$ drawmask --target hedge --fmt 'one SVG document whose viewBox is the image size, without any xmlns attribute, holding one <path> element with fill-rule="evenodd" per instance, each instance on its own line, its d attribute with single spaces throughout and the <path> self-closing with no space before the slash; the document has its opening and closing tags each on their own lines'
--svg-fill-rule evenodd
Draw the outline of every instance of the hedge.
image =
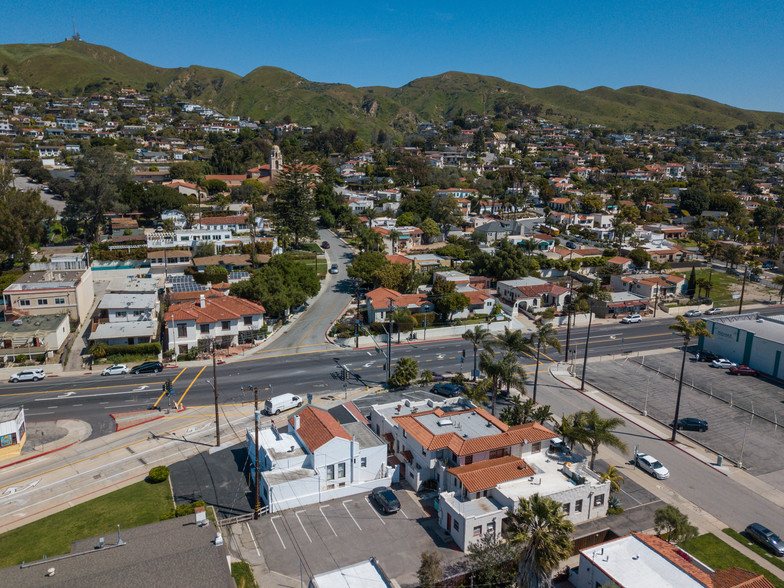
<svg viewBox="0 0 784 588">
<path fill-rule="evenodd" d="M 107 345 L 103 343 L 96 343 L 90 347 L 90 353 L 97 357 L 104 357 L 108 355 L 119 355 L 123 354 L 140 355 L 153 355 L 161 352 L 161 346 L 160 342 L 153 342 L 149 343 L 143 343 L 128 345 Z"/>
<path fill-rule="evenodd" d="M 158 466 L 151 469 L 148 474 L 147 480 L 151 483 L 157 484 L 163 482 L 167 480 L 169 476 L 169 471 L 168 467 L 164 466 Z"/>
</svg>

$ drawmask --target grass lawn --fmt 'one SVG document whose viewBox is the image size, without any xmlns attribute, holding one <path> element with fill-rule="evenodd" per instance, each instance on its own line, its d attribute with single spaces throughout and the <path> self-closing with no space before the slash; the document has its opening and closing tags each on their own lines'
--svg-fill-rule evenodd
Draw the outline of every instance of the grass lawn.
<svg viewBox="0 0 784 588">
<path fill-rule="evenodd" d="M 236 583 L 238 588 L 256 588 L 257 584 L 253 575 L 251 568 L 248 563 L 241 561 L 239 562 L 232 562 L 231 569 L 232 576 Z"/>
<path fill-rule="evenodd" d="M 0 535 L 0 568 L 42 559 L 44 555 L 48 557 L 69 553 L 72 541 L 115 532 L 118 524 L 124 529 L 156 522 L 174 507 L 169 483 L 150 484 L 142 481 L 12 530 Z"/>
<path fill-rule="evenodd" d="M 761 567 L 755 562 L 730 546 L 713 534 L 708 533 L 700 536 L 692 540 L 679 545 L 683 549 L 713 569 L 725 569 L 733 567 L 738 567 L 755 573 L 764 575 L 776 588 L 784 588 L 784 582 L 772 573 Z"/>
<path fill-rule="evenodd" d="M 721 306 L 737 304 L 737 301 L 733 301 L 732 296 L 731 287 L 734 286 L 739 290 L 740 284 L 737 277 L 727 274 L 722 271 L 718 271 L 714 270 L 711 274 L 709 269 L 699 269 L 695 271 L 697 279 L 703 277 L 708 278 L 709 276 L 712 284 L 712 288 L 710 292 L 710 297 L 714 302 L 714 306 Z M 672 272 L 673 274 L 682 276 L 688 279 L 690 275 L 690 270 L 684 271 Z"/>
<path fill-rule="evenodd" d="M 723 532 L 759 555 L 763 557 L 777 567 L 784 570 L 784 561 L 780 558 L 774 555 L 769 551 L 748 539 L 740 533 L 730 528 L 725 528 Z"/>
</svg>

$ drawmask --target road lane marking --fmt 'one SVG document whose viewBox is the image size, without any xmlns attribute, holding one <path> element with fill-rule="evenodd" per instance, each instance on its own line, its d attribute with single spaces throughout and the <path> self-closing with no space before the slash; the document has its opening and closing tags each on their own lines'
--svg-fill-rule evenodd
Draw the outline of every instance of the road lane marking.
<svg viewBox="0 0 784 588">
<path fill-rule="evenodd" d="M 364 496 L 366 502 L 373 512 L 378 518 L 382 523 L 384 525 L 386 524 L 377 511 L 370 502 L 370 501 L 366 495 L 365 498 Z"/>
<path fill-rule="evenodd" d="M 323 505 L 325 506 L 320 506 L 319 509 L 322 515 L 332 531 L 336 538 L 338 536 L 331 524 L 326 516 L 323 511 L 324 508 L 327 508 L 331 505 Z"/>
<path fill-rule="evenodd" d="M 280 534 L 274 522 L 274 519 L 278 518 L 282 518 L 281 515 L 279 515 L 271 517 L 270 521 L 279 539 L 284 550 L 286 549 L 285 543 L 284 543 Z"/>
<path fill-rule="evenodd" d="M 408 515 L 404 512 L 402 508 L 401 507 L 400 511 L 406 519 L 409 519 Z"/>
<path fill-rule="evenodd" d="M 6 393 L 0 394 L 0 397 L 11 396 L 41 394 L 60 394 L 68 392 L 77 392 L 91 390 L 97 390 L 113 388 L 127 387 L 133 384 L 126 384 L 119 385 L 98 386 L 83 388 L 65 388 L 57 390 L 43 390 L 32 392 L 24 392 Z M 152 385 L 158 385 L 164 382 L 152 382 Z"/>
<path fill-rule="evenodd" d="M 157 407 L 159 403 L 166 393 L 165 389 L 158 398 L 153 405 L 153 408 L 157 408 Z M 187 370 L 187 367 L 182 369 L 179 373 L 172 381 L 172 385 L 176 382 L 179 377 Z"/>
<path fill-rule="evenodd" d="M 299 513 L 304 512 L 306 512 L 303 510 L 299 510 L 301 511 L 295 511 L 295 516 L 309 541 L 310 542 L 312 543 L 312 540 L 310 536 L 304 526 L 299 516 Z"/>
<path fill-rule="evenodd" d="M 335 301 L 319 319 L 313 325 L 307 332 L 300 341 L 300 343 L 304 342 L 311 333 L 321 322 L 325 318 L 326 318 L 329 313 L 334 307 L 338 303 Z"/>
<path fill-rule="evenodd" d="M 362 530 L 360 526 L 356 520 L 350 512 L 346 505 L 347 502 L 354 502 L 352 501 L 354 500 L 351 499 L 347 500 L 342 502 L 342 503 L 347 513 L 351 518 L 354 522 L 357 527 L 360 531 Z"/>
<path fill-rule="evenodd" d="M 246 522 L 246 525 L 253 541 L 255 548 L 256 551 L 258 556 L 261 557 L 261 553 L 252 530 L 248 522 Z"/>
<path fill-rule="evenodd" d="M 177 408 L 181 406 L 182 401 L 193 385 L 198 379 L 203 371 L 207 368 L 206 364 L 197 374 L 188 386 L 176 404 Z"/>
</svg>

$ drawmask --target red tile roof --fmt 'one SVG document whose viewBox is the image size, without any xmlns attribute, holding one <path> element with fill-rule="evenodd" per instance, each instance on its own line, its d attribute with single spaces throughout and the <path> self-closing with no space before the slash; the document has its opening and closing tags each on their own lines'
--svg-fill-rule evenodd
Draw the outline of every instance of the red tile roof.
<svg viewBox="0 0 784 588">
<path fill-rule="evenodd" d="M 715 571 L 712 576 L 713 582 L 713 588 L 773 588 L 773 584 L 763 576 L 737 567 Z"/>
<path fill-rule="evenodd" d="M 482 408 L 478 408 L 446 413 L 438 407 L 436 410 L 408 415 L 393 417 L 397 424 L 417 441 L 421 445 L 429 451 L 448 448 L 456 455 L 467 455 L 511 446 L 523 443 L 523 441 L 534 442 L 555 438 L 556 434 L 536 422 L 510 427 L 491 415 Z M 500 433 L 466 439 L 454 432 L 436 434 L 432 432 L 417 419 L 423 415 L 434 414 L 439 417 L 447 415 L 457 415 L 473 412 L 488 421 L 503 432 Z"/>
<path fill-rule="evenodd" d="M 369 425 L 369 421 L 367 419 L 362 413 L 358 407 L 350 400 L 343 405 L 346 410 L 359 422 L 364 424 Z"/>
<path fill-rule="evenodd" d="M 390 255 L 385 256 L 387 260 L 394 264 L 401 264 L 408 265 L 412 264 L 412 260 L 409 259 L 405 256 L 397 254 Z"/>
<path fill-rule="evenodd" d="M 390 308 L 390 298 L 392 305 L 398 307 L 407 307 L 410 305 L 420 306 L 428 301 L 426 294 L 402 294 L 396 291 L 387 288 L 379 287 L 367 293 L 366 297 L 376 309 Z"/>
<path fill-rule="evenodd" d="M 226 216 L 204 217 L 200 220 L 200 224 L 205 225 L 234 224 L 247 224 L 248 216 L 246 215 L 234 215 L 230 216 Z"/>
<path fill-rule="evenodd" d="M 445 471 L 458 478 L 467 491 L 472 493 L 496 487 L 500 483 L 534 475 L 535 471 L 522 459 L 512 456 L 504 456 L 504 457 L 483 461 L 467 465 L 451 468 Z"/>
<path fill-rule="evenodd" d="M 619 256 L 615 256 L 606 261 L 610 264 L 623 265 L 631 262 L 631 259 L 630 259 L 626 257 Z"/>
<path fill-rule="evenodd" d="M 632 533 L 633 537 L 639 540 L 671 563 L 696 580 L 706 586 L 712 586 L 713 582 L 710 574 L 702 570 L 695 565 L 691 563 L 688 555 L 676 545 L 671 544 L 655 535 L 640 533 Z"/>
<path fill-rule="evenodd" d="M 319 448 L 330 441 L 335 438 L 342 438 L 350 441 L 352 438 L 332 415 L 325 410 L 311 406 L 307 406 L 295 414 L 300 417 L 300 426 L 297 433 L 310 451 L 314 452 Z M 288 419 L 290 430 L 294 430 L 294 416 Z"/>
<path fill-rule="evenodd" d="M 266 311 L 263 306 L 243 299 L 224 295 L 220 293 L 216 296 L 205 296 L 205 308 L 201 308 L 200 304 L 191 302 L 172 305 L 165 316 L 166 322 L 195 320 L 197 324 L 212 323 L 223 320 L 238 319 L 244 316 L 262 314 Z M 201 299 L 196 296 L 196 300 Z"/>
</svg>

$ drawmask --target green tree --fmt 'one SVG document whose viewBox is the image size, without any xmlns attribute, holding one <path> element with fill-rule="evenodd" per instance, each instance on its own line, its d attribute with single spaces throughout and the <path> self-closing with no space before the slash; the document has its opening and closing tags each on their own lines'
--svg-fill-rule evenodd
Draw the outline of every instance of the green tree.
<svg viewBox="0 0 784 588">
<path fill-rule="evenodd" d="M 413 212 L 409 211 L 401 214 L 396 220 L 396 226 L 414 226 L 417 222 L 417 215 Z"/>
<path fill-rule="evenodd" d="M 411 275 L 412 271 L 410 267 L 403 264 L 388 262 L 373 273 L 372 278 L 373 284 L 379 286 L 401 292 L 405 291 L 408 285 L 412 284 Z"/>
<path fill-rule="evenodd" d="M 698 216 L 704 211 L 708 209 L 710 202 L 710 194 L 704 187 L 698 186 L 691 186 L 686 190 L 681 192 L 680 199 L 680 208 L 692 216 Z"/>
<path fill-rule="evenodd" d="M 408 308 L 396 308 L 390 315 L 390 319 L 395 326 L 398 337 L 398 343 L 400 343 L 401 331 L 405 330 L 409 331 L 414 329 L 416 323 L 412 314 Z"/>
<path fill-rule="evenodd" d="M 570 451 L 574 449 L 574 445 L 579 442 L 580 430 L 580 426 L 579 419 L 580 413 L 576 413 L 571 415 L 562 415 L 561 420 L 554 428 L 555 432 L 561 437 L 565 444 L 569 447 Z"/>
<path fill-rule="evenodd" d="M 517 554 L 515 546 L 510 542 L 506 541 L 498 535 L 491 533 L 487 533 L 471 545 L 468 551 L 467 558 L 473 572 L 477 586 L 494 587 L 511 586 L 514 581 L 516 569 L 514 563 Z"/>
<path fill-rule="evenodd" d="M 16 260 L 26 260 L 30 245 L 36 243 L 43 244 L 47 234 L 47 224 L 55 218 L 55 212 L 53 208 L 42 201 L 39 192 L 18 190 L 13 185 L 13 175 L 9 166 L 3 165 L 0 168 L 0 246 L 5 253 L 16 256 Z"/>
<path fill-rule="evenodd" d="M 480 356 L 479 365 L 479 369 L 486 374 L 486 378 L 478 383 L 474 389 L 478 388 L 486 395 L 490 395 L 492 399 L 491 413 L 495 416 L 495 411 L 497 396 L 501 379 L 504 374 L 504 369 L 503 360 L 497 360 L 494 354 L 487 351 L 483 351 Z"/>
<path fill-rule="evenodd" d="M 572 551 L 571 534 L 575 527 L 566 517 L 560 503 L 550 498 L 535 494 L 528 499 L 521 499 L 518 508 L 510 514 L 509 536 L 511 543 L 519 549 L 519 562 L 516 582 L 518 586 L 530 588 L 549 588 L 551 584 L 551 577 L 562 561 L 570 556 Z"/>
<path fill-rule="evenodd" d="M 682 364 L 680 370 L 679 384 L 676 401 L 675 413 L 672 425 L 672 432 L 671 441 L 674 442 L 677 434 L 677 424 L 679 413 L 687 351 L 690 340 L 695 337 L 707 337 L 712 338 L 712 336 L 706 328 L 705 322 L 701 320 L 690 322 L 683 316 L 676 316 L 676 322 L 668 327 L 675 333 L 681 336 L 683 340 Z"/>
<path fill-rule="evenodd" d="M 204 178 L 203 168 L 200 163 L 193 161 L 184 161 L 180 162 L 172 162 L 169 166 L 169 176 L 173 179 L 181 179 L 188 182 L 197 183 Z"/>
<path fill-rule="evenodd" d="M 210 265 L 212 266 L 207 266 L 202 274 L 203 283 L 209 283 L 213 284 L 226 283 L 228 280 L 228 271 L 225 267 L 217 265 Z"/>
<path fill-rule="evenodd" d="M 421 553 L 420 560 L 420 566 L 417 572 L 417 576 L 421 588 L 434 588 L 442 578 L 443 572 L 441 562 L 441 556 L 435 551 L 426 550 Z"/>
<path fill-rule="evenodd" d="M 477 352 L 479 347 L 487 344 L 491 340 L 491 335 L 488 329 L 480 325 L 476 325 L 473 330 L 466 330 L 461 336 L 463 340 L 467 341 L 472 345 L 473 353 L 473 363 L 472 380 L 476 382 L 477 362 Z"/>
<path fill-rule="evenodd" d="M 602 418 L 594 408 L 587 412 L 580 411 L 574 421 L 576 425 L 575 435 L 577 442 L 589 449 L 591 453 L 589 468 L 593 470 L 595 465 L 595 461 L 599 448 L 604 445 L 616 448 L 622 451 L 626 451 L 626 444 L 614 434 L 615 429 L 625 424 L 624 420 L 616 417 Z"/>
<path fill-rule="evenodd" d="M 506 394 L 509 395 L 511 386 L 515 386 L 523 395 L 525 392 L 525 384 L 527 376 L 523 367 L 519 365 L 516 353 L 509 351 L 503 357 L 501 364 L 500 380 L 506 387 Z"/>
<path fill-rule="evenodd" d="M 694 526 L 690 524 L 688 516 L 683 513 L 673 505 L 669 504 L 655 511 L 654 518 L 654 529 L 657 535 L 671 543 L 679 544 L 694 538 L 698 535 L 698 529 Z"/>
<path fill-rule="evenodd" d="M 600 211 L 604 208 L 604 203 L 601 197 L 597 195 L 593 194 L 587 194 L 580 199 L 581 208 L 583 212 L 587 213 L 591 213 Z"/>
<path fill-rule="evenodd" d="M 227 183 L 221 180 L 212 178 L 214 179 L 203 180 L 202 186 L 207 192 L 209 196 L 214 196 L 220 193 L 228 191 L 228 187 Z"/>
<path fill-rule="evenodd" d="M 686 293 L 689 298 L 693 298 L 695 294 L 697 286 L 696 271 L 695 266 L 692 266 L 690 274 L 688 281 Z"/>
<path fill-rule="evenodd" d="M 628 256 L 632 261 L 635 267 L 640 268 L 646 267 L 647 263 L 651 261 L 651 257 L 649 253 L 644 249 L 640 248 L 635 248 L 629 252 Z"/>
<path fill-rule="evenodd" d="M 438 225 L 432 218 L 427 218 L 418 226 L 423 232 L 426 239 L 429 240 L 439 236 L 441 234 L 441 230 Z"/>
<path fill-rule="evenodd" d="M 395 369 L 392 374 L 389 383 L 390 387 L 397 388 L 407 386 L 416 379 L 419 374 L 418 362 L 414 359 L 410 357 L 402 357 L 396 362 Z"/>
<path fill-rule="evenodd" d="M 617 467 L 612 465 L 608 465 L 607 471 L 601 475 L 601 482 L 610 482 L 610 488 L 611 494 L 620 492 L 621 486 L 625 483 L 625 479 Z"/>
<path fill-rule="evenodd" d="M 784 299 L 784 275 L 777 275 L 772 278 L 772 284 L 780 287 L 779 291 L 780 301 L 780 305 Z"/>
<path fill-rule="evenodd" d="M 529 345 L 536 350 L 536 360 L 535 375 L 533 393 L 533 400 L 536 402 L 538 377 L 540 362 L 540 354 L 547 351 L 549 347 L 556 348 L 560 353 L 561 349 L 561 344 L 556 335 L 552 323 L 541 321 L 537 326 L 535 331 L 532 335 Z"/>
<path fill-rule="evenodd" d="M 347 273 L 349 277 L 357 279 L 366 284 L 375 284 L 375 273 L 391 265 L 382 252 L 372 251 L 364 251 L 355 255 L 347 269 Z"/>
<path fill-rule="evenodd" d="M 510 398 L 510 405 L 503 409 L 499 418 L 506 424 L 510 426 L 514 426 L 524 424 L 534 420 L 533 416 L 536 409 L 535 404 L 532 399 L 528 398 L 524 402 L 520 397 L 517 396 Z"/>
<path fill-rule="evenodd" d="M 315 232 L 316 227 L 314 219 L 316 213 L 313 194 L 311 189 L 312 177 L 306 168 L 299 163 L 286 167 L 280 176 L 271 194 L 272 204 L 272 210 L 275 220 L 276 226 L 284 226 L 294 237 L 295 247 L 299 247 L 300 238 L 312 236 Z"/>
</svg>

